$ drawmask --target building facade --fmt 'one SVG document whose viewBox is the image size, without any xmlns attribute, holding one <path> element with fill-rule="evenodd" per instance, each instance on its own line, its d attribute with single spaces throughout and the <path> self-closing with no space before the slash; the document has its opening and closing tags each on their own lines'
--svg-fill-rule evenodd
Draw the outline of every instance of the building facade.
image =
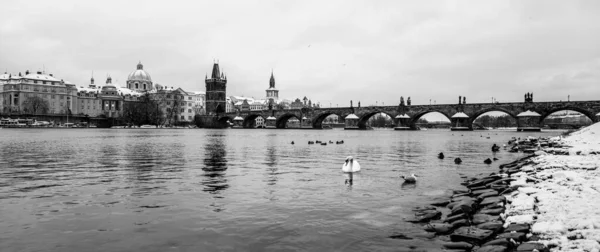
<svg viewBox="0 0 600 252">
<path fill-rule="evenodd" d="M 144 70 L 140 61 L 136 70 L 128 75 L 125 88 L 113 82 L 111 77 L 107 76 L 105 84 L 96 84 L 93 76 L 86 88 L 82 85 L 78 87 L 70 82 L 59 79 L 50 74 L 40 71 L 33 73 L 26 71 L 24 76 L 20 73 L 15 75 L 7 73 L 0 75 L 0 114 L 4 117 L 34 117 L 54 121 L 58 124 L 71 118 L 71 122 L 96 120 L 117 119 L 122 118 L 126 102 L 139 102 L 142 95 L 147 94 L 159 103 L 165 117 L 165 122 L 193 122 L 195 115 L 205 115 L 205 92 L 187 92 L 179 88 L 165 88 L 158 84 L 154 85 L 149 73 Z"/>
<path fill-rule="evenodd" d="M 21 73 L 14 75 L 7 73 L 0 75 L 0 113 L 7 116 L 16 115 L 56 115 L 72 113 L 75 108 L 73 106 L 76 96 L 76 89 L 74 85 L 67 81 L 59 80 L 52 75 L 41 71 L 35 73 L 31 73 L 27 70 L 23 76 Z"/>
</svg>

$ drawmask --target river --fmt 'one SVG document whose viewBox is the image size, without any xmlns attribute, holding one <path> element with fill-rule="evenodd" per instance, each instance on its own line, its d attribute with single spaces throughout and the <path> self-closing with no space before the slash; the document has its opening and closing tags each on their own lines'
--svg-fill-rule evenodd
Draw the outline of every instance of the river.
<svg viewBox="0 0 600 252">
<path fill-rule="evenodd" d="M 176 129 L 0 129 L 0 251 L 397 251 L 402 248 L 440 248 L 437 244 L 426 239 L 390 239 L 389 235 L 402 234 L 410 237 L 423 231 L 421 225 L 404 222 L 403 218 L 412 215 L 411 208 L 425 204 L 434 197 L 446 194 L 448 190 L 460 188 L 461 177 L 497 171 L 499 165 L 524 155 L 503 150 L 494 154 L 490 150 L 493 143 L 502 145 L 512 137 L 559 135 L 560 131 L 518 133 L 513 131 L 490 131 L 452 132 L 447 130 L 407 131 L 380 130 L 360 131 L 330 130 Z M 345 185 L 341 167 L 346 157 L 352 155 L 361 165 L 362 171 L 355 176 L 353 186 Z M 403 184 L 399 176 L 411 173 L 418 175 L 418 183 L 411 185 Z M 333 141 L 344 140 L 344 144 L 308 145 L 309 140 Z M 487 157 L 500 159 L 491 165 L 483 164 Z M 458 166 L 452 161 L 459 156 L 464 162 Z M 446 158 L 441 160 L 435 156 L 444 151 Z"/>
</svg>

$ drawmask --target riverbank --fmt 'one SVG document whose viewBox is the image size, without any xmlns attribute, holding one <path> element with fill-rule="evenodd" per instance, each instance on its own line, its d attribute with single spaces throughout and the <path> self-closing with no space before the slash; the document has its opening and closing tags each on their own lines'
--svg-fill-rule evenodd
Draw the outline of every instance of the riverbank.
<svg viewBox="0 0 600 252">
<path fill-rule="evenodd" d="M 503 215 L 506 223 L 514 223 L 530 225 L 531 234 L 530 239 L 546 246 L 552 251 L 600 251 L 600 169 L 600 122 L 571 134 L 563 139 L 555 139 L 560 147 L 547 147 L 530 159 L 530 163 L 520 168 L 519 172 L 510 175 L 513 180 L 509 185 L 517 190 L 507 195 L 508 206 L 507 210 Z"/>
<path fill-rule="evenodd" d="M 464 183 L 466 190 L 455 190 L 452 196 L 435 199 L 430 206 L 415 208 L 415 218 L 406 221 L 426 224 L 422 227 L 435 236 L 443 248 L 464 251 L 542 251 L 600 251 L 600 170 L 600 123 L 573 133 L 565 138 L 560 137 L 529 139 L 539 148 L 533 155 L 500 166 L 500 172 L 466 179 Z"/>
</svg>

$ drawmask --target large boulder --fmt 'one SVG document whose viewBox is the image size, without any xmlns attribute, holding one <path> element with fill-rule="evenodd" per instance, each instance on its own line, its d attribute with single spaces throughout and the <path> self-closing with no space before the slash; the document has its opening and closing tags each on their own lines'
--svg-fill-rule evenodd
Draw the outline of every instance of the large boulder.
<svg viewBox="0 0 600 252">
<path fill-rule="evenodd" d="M 471 200 L 475 201 L 475 198 L 473 198 L 469 196 L 461 196 L 459 197 L 453 197 L 451 200 L 451 202 L 459 202 L 465 200 Z"/>
<path fill-rule="evenodd" d="M 471 250 L 473 247 L 473 245 L 469 243 L 465 242 L 446 242 L 442 244 L 444 248 L 449 249 L 454 249 Z"/>
<path fill-rule="evenodd" d="M 507 248 L 503 246 L 491 245 L 486 245 L 488 246 L 483 246 L 476 251 L 479 252 L 506 252 L 507 250 Z"/>
<path fill-rule="evenodd" d="M 486 230 L 474 227 L 460 227 L 454 231 L 454 233 L 450 235 L 451 240 L 456 242 L 460 241 L 464 241 L 464 242 L 481 244 L 485 240 L 492 236 L 493 231 L 489 230 Z"/>
<path fill-rule="evenodd" d="M 538 243 L 523 243 L 517 247 L 517 252 L 531 252 L 535 251 L 542 252 L 549 252 L 549 249 L 544 244 Z"/>
<path fill-rule="evenodd" d="M 475 214 L 474 216 L 473 214 L 472 220 L 473 224 L 477 224 L 476 225 L 494 221 L 499 220 L 499 216 L 495 216 L 484 214 Z"/>
<path fill-rule="evenodd" d="M 458 214 L 456 215 L 450 216 L 443 221 L 449 223 L 462 219 L 466 219 L 466 215 L 464 214 Z"/>
<path fill-rule="evenodd" d="M 497 205 L 497 204 L 505 202 L 506 198 L 504 196 L 500 195 L 501 196 L 490 197 L 483 199 L 479 204 L 480 206 L 493 205 Z"/>
<path fill-rule="evenodd" d="M 477 227 L 481 229 L 490 230 L 494 232 L 494 233 L 498 233 L 503 227 L 503 223 L 500 221 L 490 221 L 492 222 L 488 222 L 477 225 Z"/>
<path fill-rule="evenodd" d="M 526 224 L 510 224 L 505 230 L 505 232 L 522 232 L 526 233 L 529 232 L 530 226 Z"/>
<path fill-rule="evenodd" d="M 471 189 L 474 187 L 483 186 L 486 184 L 497 180 L 499 178 L 493 177 L 487 177 L 485 178 L 479 179 L 469 182 L 466 186 Z"/>
<path fill-rule="evenodd" d="M 481 246 L 502 246 L 508 248 L 514 247 L 512 246 L 515 245 L 508 240 L 508 239 L 503 238 L 500 238 L 487 242 Z"/>
<path fill-rule="evenodd" d="M 520 242 L 524 241 L 526 237 L 526 233 L 522 232 L 504 232 L 506 233 L 499 234 L 496 238 L 512 239 L 518 242 Z"/>
<path fill-rule="evenodd" d="M 468 220 L 464 219 L 461 219 L 454 221 L 450 223 L 454 228 L 456 228 L 464 226 L 468 226 L 470 224 Z"/>
<path fill-rule="evenodd" d="M 493 189 L 489 189 L 490 191 L 483 193 L 482 193 L 477 196 L 477 200 L 480 201 L 481 201 L 486 198 L 491 197 L 498 196 L 498 192 L 497 191 Z"/>
<path fill-rule="evenodd" d="M 429 232 L 434 232 L 437 234 L 447 234 L 451 232 L 454 228 L 452 224 L 444 223 L 430 223 L 426 225 L 425 226 L 425 230 Z"/>
<path fill-rule="evenodd" d="M 482 194 L 487 193 L 496 193 L 498 192 L 493 189 L 483 189 L 479 190 L 476 190 L 471 192 L 471 196 L 472 195 L 476 197 Z"/>
<path fill-rule="evenodd" d="M 467 199 L 456 203 L 451 205 L 451 212 L 449 216 L 459 215 L 457 214 L 465 213 L 469 214 L 472 213 L 476 205 L 475 201 L 471 199 Z"/>
<path fill-rule="evenodd" d="M 497 215 L 498 215 L 504 212 L 505 210 L 505 209 L 501 207 L 496 207 L 498 208 L 485 208 L 479 211 L 480 214 Z"/>
</svg>

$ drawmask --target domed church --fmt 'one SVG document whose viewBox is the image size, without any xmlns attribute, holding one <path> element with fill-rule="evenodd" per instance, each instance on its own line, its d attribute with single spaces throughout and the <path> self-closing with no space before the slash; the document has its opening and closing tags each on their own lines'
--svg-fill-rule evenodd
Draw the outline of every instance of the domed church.
<svg viewBox="0 0 600 252">
<path fill-rule="evenodd" d="M 137 65 L 137 69 L 129 74 L 129 75 L 126 82 L 127 86 L 128 89 L 136 91 L 141 93 L 152 90 L 153 89 L 153 85 L 151 77 L 148 72 L 145 71 L 141 62 L 140 61 Z"/>
</svg>

